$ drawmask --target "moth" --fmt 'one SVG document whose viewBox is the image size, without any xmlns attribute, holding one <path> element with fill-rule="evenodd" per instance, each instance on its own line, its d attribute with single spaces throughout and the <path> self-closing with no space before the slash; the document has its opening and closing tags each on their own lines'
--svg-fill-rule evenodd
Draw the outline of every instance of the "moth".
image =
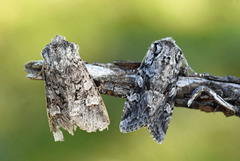
<svg viewBox="0 0 240 161">
<path fill-rule="evenodd" d="M 43 67 L 44 70 L 43 75 L 45 82 L 45 87 L 47 107 L 47 112 L 50 129 L 53 133 L 55 141 L 63 141 L 64 139 L 62 132 L 60 128 L 67 130 L 72 136 L 77 127 L 88 132 L 94 132 L 98 130 L 101 131 L 107 128 L 110 123 L 107 111 L 104 104 L 102 99 L 94 82 L 87 70 L 85 64 L 80 57 L 78 52 L 79 48 L 77 44 L 66 41 L 64 37 L 58 35 L 42 50 L 41 54 L 44 60 Z"/>
<path fill-rule="evenodd" d="M 137 72 L 134 83 L 128 95 L 125 103 L 121 120 L 120 125 L 120 131 L 124 133 L 131 132 L 136 130 L 142 127 L 146 126 L 157 143 L 162 143 L 165 137 L 166 132 L 168 128 L 172 116 L 177 89 L 176 83 L 177 83 L 180 71 L 190 69 L 190 68 L 180 48 L 176 45 L 175 41 L 171 38 L 164 38 L 166 39 L 158 40 L 151 44 L 151 46 L 141 64 Z"/>
</svg>

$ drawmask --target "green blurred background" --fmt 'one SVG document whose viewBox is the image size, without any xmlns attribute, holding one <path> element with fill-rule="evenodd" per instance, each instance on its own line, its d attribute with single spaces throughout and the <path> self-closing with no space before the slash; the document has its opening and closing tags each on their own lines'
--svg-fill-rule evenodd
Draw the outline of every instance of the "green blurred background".
<svg viewBox="0 0 240 161">
<path fill-rule="evenodd" d="M 174 113 L 165 141 L 161 145 L 154 142 L 147 129 L 141 129 L 135 132 L 127 134 L 120 133 L 118 128 L 125 99 L 103 96 L 104 101 L 110 115 L 111 123 L 108 131 L 93 133 L 89 134 L 78 129 L 73 137 L 64 131 L 65 142 L 55 143 L 49 130 L 46 112 L 45 94 L 43 81 L 33 81 L 25 78 L 24 65 L 28 61 L 42 59 L 40 53 L 44 46 L 57 34 L 65 36 L 67 40 L 79 44 L 81 57 L 87 62 L 111 62 L 115 60 L 132 60 L 141 61 L 151 43 L 156 40 L 169 36 L 173 37 L 182 49 L 191 67 L 198 72 L 207 72 L 219 76 L 232 75 L 239 77 L 240 60 L 240 0 L 151 0 L 145 1 L 131 0 L 125 1 L 111 0 L 95 0 L 91 1 L 83 0 L 43 0 L 39 1 L 33 0 L 10 0 L 0 2 L 0 131 L 0 161 L 10 160 L 17 161 L 68 160 L 75 161 L 79 160 L 106 161 L 176 160 L 193 161 L 207 160 L 211 161 L 240 160 L 240 119 L 236 117 L 227 118 L 221 113 L 213 113 L 209 114 L 195 110 L 190 110 L 183 108 L 175 108 Z"/>
</svg>

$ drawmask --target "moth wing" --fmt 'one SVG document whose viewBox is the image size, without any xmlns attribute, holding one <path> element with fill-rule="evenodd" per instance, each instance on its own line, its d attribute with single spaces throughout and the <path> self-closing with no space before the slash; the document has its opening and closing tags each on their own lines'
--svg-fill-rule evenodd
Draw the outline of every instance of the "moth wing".
<svg viewBox="0 0 240 161">
<path fill-rule="evenodd" d="M 149 81 L 148 76 L 145 74 L 147 69 L 146 68 L 147 65 L 145 64 L 144 59 L 141 65 L 138 70 L 138 72 L 136 76 L 135 81 L 132 88 L 131 88 L 124 105 L 122 116 L 120 124 L 120 131 L 125 133 L 134 131 L 144 126 L 147 126 L 148 118 L 152 100 L 153 100 L 152 95 L 152 91 L 147 90 L 148 83 Z"/>
<path fill-rule="evenodd" d="M 66 130 L 71 134 L 73 135 L 73 130 L 74 132 L 75 127 L 72 123 L 68 112 L 67 105 L 68 104 L 64 101 L 65 95 L 64 97 L 65 90 L 62 85 L 62 84 L 57 83 L 60 81 L 55 81 L 55 79 L 51 76 L 48 75 L 52 73 L 50 73 L 46 72 L 45 76 L 45 87 L 47 106 L 47 113 L 50 129 L 53 133 L 55 141 L 64 141 L 64 138 L 61 130 L 59 129 L 60 127 Z M 59 103 L 61 102 L 65 102 L 66 103 Z M 57 90 L 55 89 L 58 88 Z"/>
<path fill-rule="evenodd" d="M 147 122 L 148 114 L 146 101 L 143 101 L 147 98 L 143 96 L 142 97 L 137 93 L 133 91 L 128 97 L 125 103 L 121 120 L 120 125 L 120 131 L 125 133 L 134 131 L 142 127 L 147 125 Z M 131 100 L 134 99 L 136 100 Z"/>
<path fill-rule="evenodd" d="M 96 132 L 94 131 L 99 130 L 101 131 L 108 127 L 110 123 L 107 111 L 100 94 L 94 82 L 91 78 L 83 61 L 79 58 L 79 61 L 77 61 L 76 68 L 75 72 L 71 74 L 72 76 L 72 82 L 78 82 L 76 83 L 72 83 L 74 87 L 72 89 L 76 89 L 72 95 L 76 96 L 75 97 L 73 101 L 73 103 L 70 108 L 70 116 L 73 122 L 83 130 L 85 130 L 88 132 Z"/>
<path fill-rule="evenodd" d="M 148 124 L 148 128 L 155 141 L 159 143 L 162 143 L 165 137 L 167 130 L 169 126 L 170 120 L 171 120 L 174 107 L 174 102 L 175 96 L 170 96 L 172 97 L 166 96 L 166 98 L 165 98 L 158 103 L 159 108 L 156 108 L 156 110 L 153 114 L 149 116 Z"/>
<path fill-rule="evenodd" d="M 134 131 L 144 126 L 147 126 L 148 122 L 149 113 L 151 110 L 152 105 L 151 104 L 153 101 L 153 91 L 149 90 L 151 82 L 150 78 L 154 75 L 153 70 L 150 69 L 155 66 L 152 64 L 154 59 L 154 51 L 150 48 L 147 52 L 147 53 L 140 66 L 138 69 L 135 79 L 135 81 L 126 99 L 120 124 L 120 131 L 125 133 L 129 132 Z"/>
</svg>

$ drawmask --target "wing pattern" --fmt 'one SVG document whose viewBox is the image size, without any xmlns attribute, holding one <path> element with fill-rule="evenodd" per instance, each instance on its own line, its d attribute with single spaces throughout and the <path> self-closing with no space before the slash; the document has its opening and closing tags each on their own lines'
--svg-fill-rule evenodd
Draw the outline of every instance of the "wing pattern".
<svg viewBox="0 0 240 161">
<path fill-rule="evenodd" d="M 144 126 L 147 126 L 151 134 L 156 141 L 156 142 L 161 143 L 164 139 L 167 130 L 172 116 L 177 88 L 176 85 L 181 67 L 184 59 L 185 59 L 180 48 L 177 46 L 172 38 L 166 38 L 161 40 L 155 41 L 151 46 L 141 64 L 136 75 L 135 82 L 129 93 L 124 106 L 122 117 L 120 124 L 120 131 L 125 133 L 134 131 Z"/>
<path fill-rule="evenodd" d="M 77 127 L 88 132 L 94 132 L 98 130 L 102 131 L 107 128 L 110 123 L 107 111 L 101 97 L 95 84 L 91 78 L 84 63 L 80 57 L 78 53 L 78 46 L 77 44 L 66 41 L 64 37 L 57 35 L 50 44 L 49 44 L 43 49 L 41 54 L 44 59 L 44 65 L 45 73 L 44 71 L 45 86 L 47 105 L 47 111 L 50 129 L 53 133 L 55 141 L 63 141 L 64 139 L 62 132 L 59 128 L 63 128 L 73 135 Z"/>
</svg>

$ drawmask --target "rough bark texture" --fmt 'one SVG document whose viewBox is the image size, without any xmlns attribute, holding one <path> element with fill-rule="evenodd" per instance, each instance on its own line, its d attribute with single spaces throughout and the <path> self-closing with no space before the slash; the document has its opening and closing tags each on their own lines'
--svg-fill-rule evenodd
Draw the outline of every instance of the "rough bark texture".
<svg viewBox="0 0 240 161">
<path fill-rule="evenodd" d="M 240 117 L 240 78 L 229 76 L 223 77 L 215 76 L 205 73 L 200 77 L 192 76 L 190 75 L 188 76 L 182 73 L 179 78 L 177 82 L 177 91 L 176 98 L 174 103 L 175 107 L 185 107 L 191 109 L 199 109 L 206 112 L 214 112 L 219 111 L 223 112 L 226 116 L 230 116 L 235 115 Z M 134 83 L 136 73 L 137 69 L 140 65 L 140 62 L 126 61 L 115 61 L 112 63 L 102 64 L 100 63 L 86 64 L 87 69 L 94 80 L 97 86 L 101 86 L 100 93 L 114 96 L 119 97 L 126 98 L 128 94 L 130 89 Z M 204 92 L 196 99 L 192 103 L 189 108 L 187 104 L 193 92 L 196 88 L 201 86 L 205 86 L 208 87 L 214 91 L 226 101 L 234 106 L 238 109 L 239 112 L 233 113 L 215 101 L 213 97 Z M 41 80 L 43 79 L 42 75 L 34 79 L 39 73 L 41 71 L 43 62 L 41 59 L 37 61 L 31 61 L 25 64 L 25 71 L 28 72 L 27 78 L 35 80 Z"/>
</svg>

